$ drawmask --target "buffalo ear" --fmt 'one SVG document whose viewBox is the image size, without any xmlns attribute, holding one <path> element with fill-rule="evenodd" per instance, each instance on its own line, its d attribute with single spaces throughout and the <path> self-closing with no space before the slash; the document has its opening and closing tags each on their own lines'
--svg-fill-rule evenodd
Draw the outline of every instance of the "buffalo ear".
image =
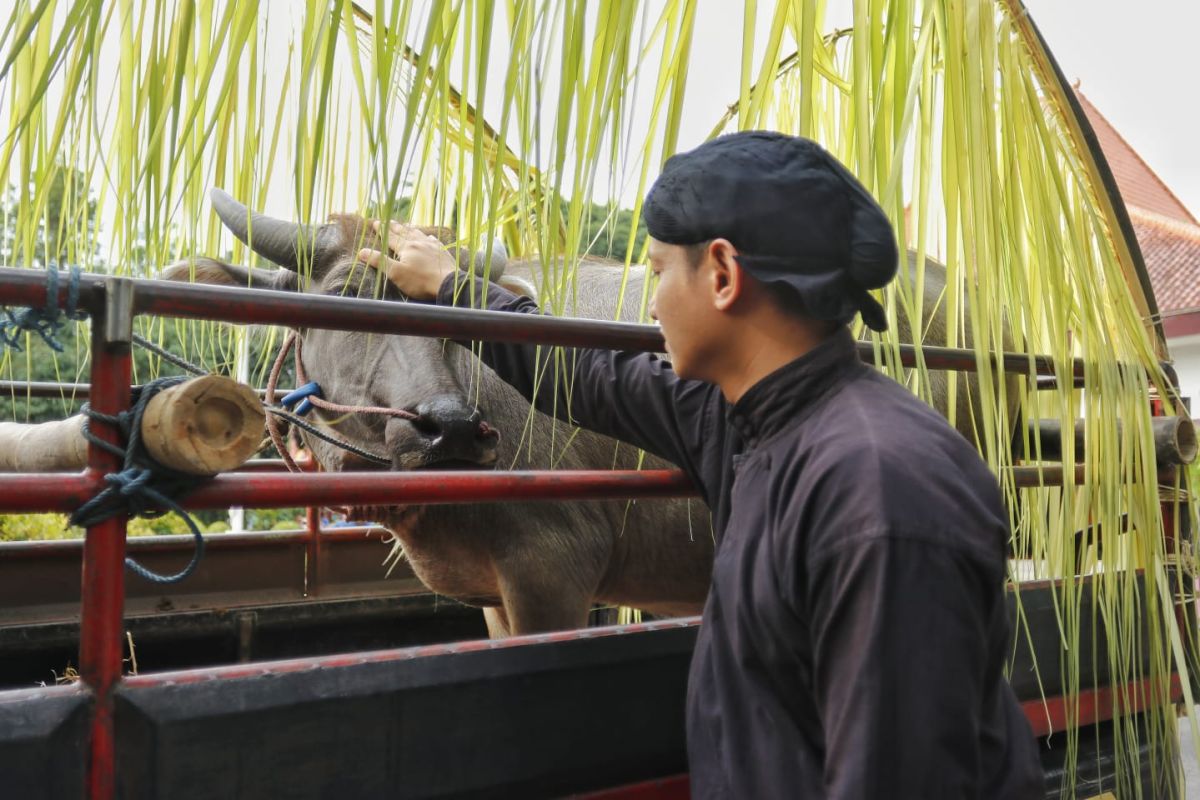
<svg viewBox="0 0 1200 800">
<path fill-rule="evenodd" d="M 456 259 L 460 270 L 479 276 L 483 276 L 488 260 L 488 251 L 483 249 L 472 252 L 458 245 L 451 229 L 438 226 L 417 226 L 418 231 L 439 239 Z M 500 239 L 493 239 L 490 244 L 491 265 L 487 272 L 491 281 L 498 282 L 507 267 L 508 255 L 506 247 Z"/>
<path fill-rule="evenodd" d="M 492 239 L 491 244 L 491 263 L 489 273 L 490 280 L 499 283 L 506 270 L 508 258 L 507 250 L 501 239 Z M 488 254 L 481 249 L 474 254 L 473 265 L 473 271 L 475 275 L 482 276 L 487 265 Z"/>
<path fill-rule="evenodd" d="M 196 258 L 173 263 L 161 271 L 157 278 L 163 280 L 190 282 L 229 287 L 292 291 L 297 290 L 299 276 L 294 272 L 282 269 L 272 270 L 245 267 L 207 258 Z"/>
</svg>

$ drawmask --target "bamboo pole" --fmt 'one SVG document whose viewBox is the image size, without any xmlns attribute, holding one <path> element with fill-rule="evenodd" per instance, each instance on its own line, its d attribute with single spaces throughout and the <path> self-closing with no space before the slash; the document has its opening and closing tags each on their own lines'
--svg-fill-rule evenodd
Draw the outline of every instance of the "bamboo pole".
<svg viewBox="0 0 1200 800">
<path fill-rule="evenodd" d="M 258 451 L 263 435 L 265 414 L 254 390 L 223 376 L 209 375 L 164 390 L 150 400 L 142 421 L 142 439 L 150 455 L 161 465 L 189 474 L 212 475 L 238 467 Z M 83 469 L 86 464 L 87 443 L 82 434 L 84 416 L 75 416 L 65 420 L 34 424 L 0 423 L 0 472 L 55 472 Z"/>
<path fill-rule="evenodd" d="M 1161 465 L 1185 465 L 1193 462 L 1197 454 L 1197 441 L 1194 422 L 1186 417 L 1156 417 L 1151 420 L 1156 460 Z M 1028 424 L 1030 433 L 1041 441 L 1041 456 L 1047 460 L 1061 459 L 1063 434 L 1061 422 L 1055 418 Z M 1076 420 L 1074 427 L 1074 453 L 1080 460 L 1085 454 L 1085 420 Z M 1120 436 L 1121 426 L 1118 422 L 1116 435 Z"/>
</svg>

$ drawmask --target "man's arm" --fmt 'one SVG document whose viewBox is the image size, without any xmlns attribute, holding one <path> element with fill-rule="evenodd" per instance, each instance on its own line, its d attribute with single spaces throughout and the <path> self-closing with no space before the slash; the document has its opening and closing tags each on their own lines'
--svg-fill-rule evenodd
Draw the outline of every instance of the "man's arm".
<svg viewBox="0 0 1200 800">
<path fill-rule="evenodd" d="M 703 428 L 711 413 L 717 413 L 718 391 L 708 383 L 680 380 L 669 363 L 652 354 L 581 348 L 556 348 L 514 343 L 482 342 L 479 357 L 542 412 L 632 444 L 656 454 L 693 472 L 703 435 Z M 486 293 L 487 309 L 530 314 L 540 313 L 534 300 L 515 295 L 503 288 L 476 278 L 478 294 Z M 436 299 L 439 305 L 455 305 L 455 283 L 453 274 L 445 279 Z M 469 294 L 460 287 L 460 302 Z"/>
<path fill-rule="evenodd" d="M 557 356 L 554 348 L 512 343 L 486 342 L 481 344 L 480 359 L 534 404 L 540 411 L 643 448 L 685 468 L 694 478 L 706 420 L 719 411 L 720 391 L 707 383 L 680 380 L 669 363 L 651 354 L 580 348 L 562 348 Z M 388 258 L 373 250 L 361 251 L 360 260 L 385 270 L 390 280 L 414 300 L 433 300 L 444 305 L 454 305 L 456 265 L 440 243 L 430 238 L 393 225 L 389 242 L 394 258 Z M 476 295 L 486 295 L 488 309 L 521 313 L 540 313 L 535 302 L 477 278 Z M 460 286 L 458 296 L 463 303 L 470 294 Z"/>
</svg>

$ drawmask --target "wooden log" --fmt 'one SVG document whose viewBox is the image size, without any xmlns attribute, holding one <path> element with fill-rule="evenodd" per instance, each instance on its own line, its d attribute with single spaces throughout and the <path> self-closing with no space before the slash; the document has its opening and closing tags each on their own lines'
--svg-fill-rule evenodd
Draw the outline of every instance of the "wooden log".
<svg viewBox="0 0 1200 800">
<path fill-rule="evenodd" d="M 36 424 L 0 423 L 0 472 L 20 472 L 35 473 L 79 470 L 85 466 L 88 444 L 82 434 L 83 416 L 75 416 L 67 419 Z"/>
<path fill-rule="evenodd" d="M 265 413 L 258 398 L 252 389 L 224 376 L 211 375 L 194 379 L 162 391 L 151 399 L 142 420 L 142 438 L 147 451 L 160 464 L 189 474 L 212 475 L 238 467 L 256 453 L 263 439 Z M 56 472 L 82 469 L 86 465 L 87 443 L 82 434 L 83 416 L 76 416 L 65 420 L 36 424 L 0 423 L 0 472 Z"/>
</svg>

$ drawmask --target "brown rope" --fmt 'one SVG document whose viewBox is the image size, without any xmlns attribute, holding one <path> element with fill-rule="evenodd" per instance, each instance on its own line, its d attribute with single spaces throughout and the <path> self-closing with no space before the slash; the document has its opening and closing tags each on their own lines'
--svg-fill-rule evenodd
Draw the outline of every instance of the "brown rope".
<svg viewBox="0 0 1200 800">
<path fill-rule="evenodd" d="M 275 406 L 275 391 L 278 379 L 287 354 L 291 349 L 296 339 L 297 333 L 290 331 L 272 367 L 267 384 L 265 401 L 268 406 Z M 273 444 L 281 456 L 290 472 L 303 472 L 302 468 L 297 464 L 291 456 L 280 432 L 276 416 L 272 414 L 266 414 L 266 423 L 269 435 Z M 297 370 L 301 369 L 297 358 Z"/>
<path fill-rule="evenodd" d="M 313 406 L 328 411 L 338 413 L 352 413 L 375 414 L 413 420 L 417 419 L 420 415 L 408 410 L 374 406 L 346 405 L 335 403 L 311 394 L 307 399 Z M 304 373 L 301 360 L 302 352 L 302 340 L 294 332 L 292 336 L 296 350 L 295 359 L 297 374 L 297 383 L 301 385 L 308 383 L 307 377 Z"/>
<path fill-rule="evenodd" d="M 272 367 L 266 387 L 266 405 L 274 408 L 277 383 L 288 353 L 295 349 L 295 364 L 297 381 L 300 386 L 309 383 L 302 364 L 302 339 L 296 331 L 290 331 Z M 373 406 L 346 405 L 335 403 L 310 394 L 306 399 L 311 405 L 329 412 L 345 414 L 357 413 L 376 414 L 412 420 L 419 418 L 419 414 L 407 410 Z M 303 468 L 297 464 L 288 451 L 276 417 L 269 413 L 266 420 L 269 436 L 290 472 L 302 472 Z M 389 459 L 330 436 L 309 431 L 337 446 L 381 463 L 387 463 Z M 494 431 L 484 422 L 480 422 L 480 432 L 484 435 L 494 435 Z"/>
</svg>

